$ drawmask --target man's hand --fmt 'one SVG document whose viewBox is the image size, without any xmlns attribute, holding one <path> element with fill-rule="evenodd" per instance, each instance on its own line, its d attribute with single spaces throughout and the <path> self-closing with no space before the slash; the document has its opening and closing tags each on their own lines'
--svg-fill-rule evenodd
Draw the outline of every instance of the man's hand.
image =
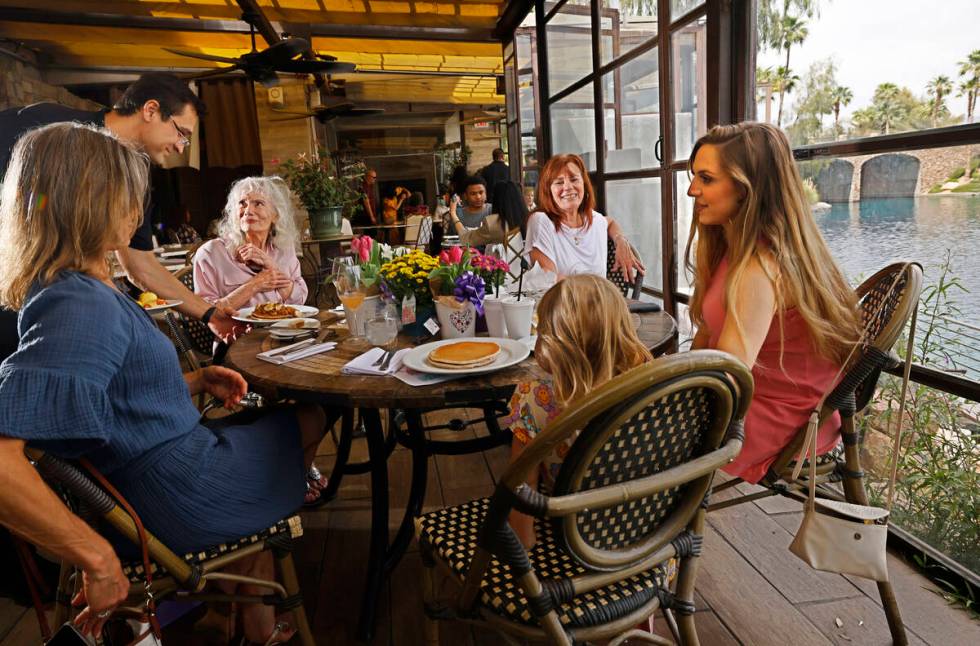
<svg viewBox="0 0 980 646">
<path fill-rule="evenodd" d="M 73 621 L 83 633 L 96 637 L 101 636 L 102 629 L 113 609 L 126 599 L 130 585 L 122 570 L 118 560 L 114 559 L 104 572 L 83 571 L 82 588 L 72 600 L 74 606 L 86 606 Z"/>
<path fill-rule="evenodd" d="M 240 402 L 247 392 L 247 383 L 241 375 L 229 369 L 218 366 L 208 366 L 200 370 L 200 384 L 203 391 L 222 401 L 225 408 L 231 409 Z"/>
</svg>

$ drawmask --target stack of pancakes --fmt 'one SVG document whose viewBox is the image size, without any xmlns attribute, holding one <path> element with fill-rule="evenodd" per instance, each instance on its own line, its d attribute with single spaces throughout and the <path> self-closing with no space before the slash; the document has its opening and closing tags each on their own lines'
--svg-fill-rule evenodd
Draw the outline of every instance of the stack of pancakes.
<svg viewBox="0 0 980 646">
<path fill-rule="evenodd" d="M 460 370 L 466 370 L 490 364 L 495 360 L 500 352 L 500 347 L 497 343 L 476 341 L 462 341 L 455 343 L 442 345 L 433 350 L 428 354 L 426 359 L 429 364 L 438 368 Z"/>
</svg>

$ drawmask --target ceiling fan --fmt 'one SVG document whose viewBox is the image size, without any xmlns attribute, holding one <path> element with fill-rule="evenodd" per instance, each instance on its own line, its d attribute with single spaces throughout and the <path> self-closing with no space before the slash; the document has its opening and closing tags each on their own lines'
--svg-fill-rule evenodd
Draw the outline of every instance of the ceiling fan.
<svg viewBox="0 0 980 646">
<path fill-rule="evenodd" d="M 162 49 L 174 54 L 208 61 L 225 63 L 230 66 L 211 70 L 189 77 L 191 79 L 200 79 L 241 70 L 251 79 L 268 88 L 279 84 L 278 73 L 309 74 L 334 74 L 354 72 L 357 67 L 352 63 L 339 62 L 332 56 L 313 53 L 313 59 L 301 57 L 312 51 L 310 43 L 306 39 L 295 37 L 285 38 L 274 43 L 262 51 L 257 50 L 255 40 L 255 26 L 250 23 L 250 30 L 252 51 L 237 58 L 231 58 L 167 48 Z"/>
<path fill-rule="evenodd" d="M 363 117 L 377 115 L 384 113 L 384 109 L 374 108 L 359 108 L 349 101 L 345 101 L 326 105 L 315 106 L 308 112 L 278 111 L 291 116 L 270 119 L 270 121 L 285 121 L 313 117 L 322 124 L 338 117 Z"/>
</svg>

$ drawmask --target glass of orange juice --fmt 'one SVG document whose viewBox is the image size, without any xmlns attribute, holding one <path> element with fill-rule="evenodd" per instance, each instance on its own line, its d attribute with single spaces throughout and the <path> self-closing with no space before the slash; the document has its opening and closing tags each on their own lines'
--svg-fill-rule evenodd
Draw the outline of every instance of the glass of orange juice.
<svg viewBox="0 0 980 646">
<path fill-rule="evenodd" d="M 362 338 L 364 334 L 364 325 L 359 316 L 358 311 L 365 299 L 365 294 L 360 274 L 360 267 L 353 265 L 340 265 L 335 267 L 335 272 L 333 276 L 333 282 L 338 296 L 344 307 L 351 338 Z"/>
</svg>

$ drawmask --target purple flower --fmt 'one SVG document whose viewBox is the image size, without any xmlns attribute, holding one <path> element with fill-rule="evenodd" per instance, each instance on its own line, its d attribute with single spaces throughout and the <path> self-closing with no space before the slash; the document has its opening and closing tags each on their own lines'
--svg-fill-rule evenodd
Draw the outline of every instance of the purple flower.
<svg viewBox="0 0 980 646">
<path fill-rule="evenodd" d="M 485 294 L 485 283 L 483 279 L 469 270 L 459 276 L 455 281 L 453 293 L 458 302 L 463 302 L 468 300 L 473 304 L 475 309 L 479 315 L 484 315 L 483 302 Z"/>
</svg>

